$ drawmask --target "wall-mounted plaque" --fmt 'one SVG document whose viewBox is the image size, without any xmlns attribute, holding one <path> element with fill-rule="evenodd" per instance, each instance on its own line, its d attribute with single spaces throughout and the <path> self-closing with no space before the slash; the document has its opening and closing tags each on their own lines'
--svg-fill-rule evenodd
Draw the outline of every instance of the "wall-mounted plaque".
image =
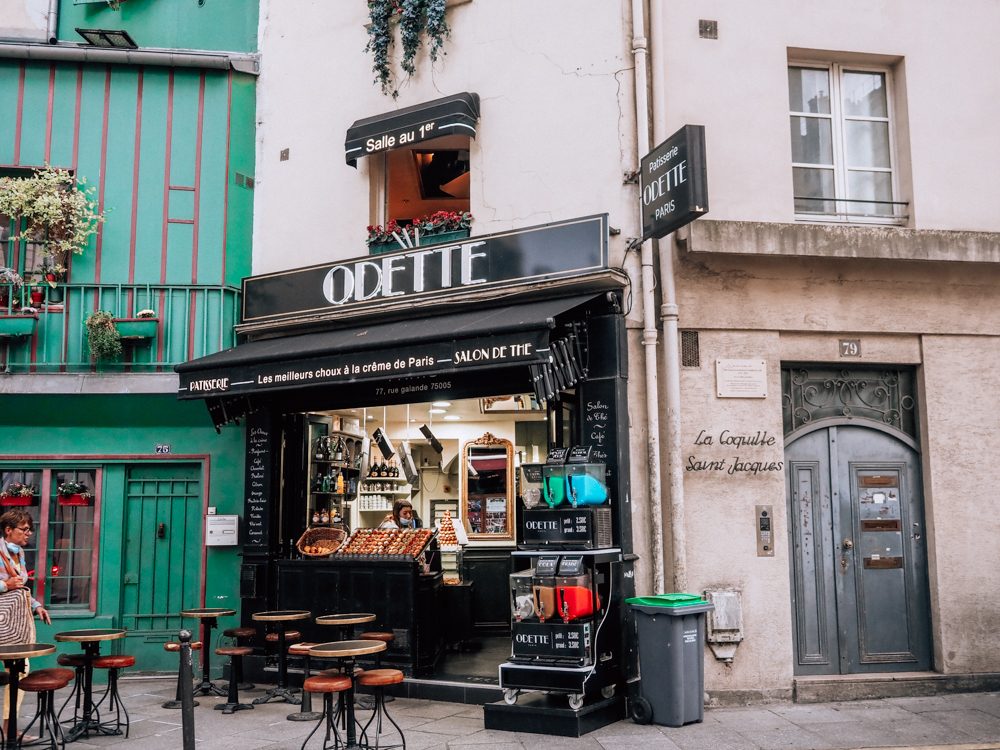
<svg viewBox="0 0 1000 750">
<path fill-rule="evenodd" d="M 716 364 L 717 386 L 717 397 L 722 398 L 766 398 L 767 394 L 766 360 L 740 359 L 717 359 Z"/>
</svg>

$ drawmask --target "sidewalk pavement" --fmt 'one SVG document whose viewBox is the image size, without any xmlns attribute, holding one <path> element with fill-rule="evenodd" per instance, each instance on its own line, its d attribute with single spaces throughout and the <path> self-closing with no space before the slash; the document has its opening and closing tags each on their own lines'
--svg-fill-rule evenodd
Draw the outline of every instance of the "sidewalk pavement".
<svg viewBox="0 0 1000 750">
<path fill-rule="evenodd" d="M 905 748 L 949 748 L 953 750 L 1000 750 L 1000 693 L 981 693 L 820 704 L 772 704 L 752 707 L 706 710 L 704 723 L 678 728 L 636 725 L 629 719 L 577 738 L 484 730 L 482 707 L 403 698 L 388 704 L 389 712 L 405 731 L 407 750 L 816 750 L 890 747 Z M 299 750 L 316 723 L 290 722 L 285 717 L 299 708 L 280 702 L 257 706 L 255 710 L 226 715 L 211 708 L 225 699 L 199 696 L 200 706 L 195 709 L 195 733 L 197 750 Z M 179 750 L 182 746 L 180 711 L 161 708 L 161 703 L 174 697 L 176 680 L 128 679 L 120 681 L 120 691 L 132 720 L 129 736 L 92 737 L 68 745 L 69 750 Z M 23 727 L 34 713 L 34 701 L 29 695 L 23 704 L 19 725 Z M 317 731 L 306 750 L 320 750 L 323 740 Z M 241 702 L 249 702 L 263 693 L 261 689 L 240 694 Z M 56 706 L 61 705 L 68 690 L 58 692 Z M 358 712 L 362 724 L 371 712 Z M 394 740 L 385 734 L 383 744 Z M 314 700 L 314 710 L 322 705 Z"/>
</svg>

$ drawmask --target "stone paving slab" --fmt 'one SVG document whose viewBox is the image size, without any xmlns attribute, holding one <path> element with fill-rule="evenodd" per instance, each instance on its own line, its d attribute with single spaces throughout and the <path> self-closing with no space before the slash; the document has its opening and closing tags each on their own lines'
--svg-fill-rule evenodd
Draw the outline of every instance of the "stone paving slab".
<svg viewBox="0 0 1000 750">
<path fill-rule="evenodd" d="M 406 734 L 407 750 L 864 750 L 893 747 L 902 750 L 1000 750 L 1000 693 L 979 693 L 818 704 L 781 703 L 747 707 L 706 710 L 704 722 L 679 728 L 637 725 L 627 719 L 578 738 L 484 730 L 482 707 L 423 700 L 397 698 L 387 709 Z M 200 706 L 195 709 L 196 750 L 298 750 L 316 724 L 285 719 L 300 707 L 277 701 L 229 716 L 212 708 L 226 699 L 213 696 L 198 696 Z M 169 679 L 124 679 L 120 684 L 123 702 L 131 717 L 130 736 L 95 736 L 71 744 L 66 750 L 182 750 L 181 711 L 161 708 L 161 703 L 174 699 L 176 682 Z M 25 699 L 20 720 L 26 724 L 36 709 L 33 697 Z M 305 750 L 320 750 L 323 730 L 313 736 Z M 269 685 L 241 694 L 241 702 L 249 703 Z M 57 691 L 56 706 L 61 706 L 69 690 Z M 356 712 L 363 725 L 371 715 L 370 710 Z M 382 741 L 395 741 L 386 731 Z"/>
</svg>

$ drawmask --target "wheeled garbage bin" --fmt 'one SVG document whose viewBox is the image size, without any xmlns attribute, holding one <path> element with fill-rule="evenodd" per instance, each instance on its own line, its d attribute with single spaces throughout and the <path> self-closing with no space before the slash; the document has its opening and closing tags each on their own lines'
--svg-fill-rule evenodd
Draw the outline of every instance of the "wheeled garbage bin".
<svg viewBox="0 0 1000 750">
<path fill-rule="evenodd" d="M 637 634 L 642 697 L 633 702 L 632 717 L 638 723 L 653 723 L 664 726 L 679 727 L 689 723 L 702 721 L 704 714 L 704 667 L 705 613 L 714 610 L 714 605 L 693 594 L 667 594 L 626 599 L 635 614 Z"/>
</svg>

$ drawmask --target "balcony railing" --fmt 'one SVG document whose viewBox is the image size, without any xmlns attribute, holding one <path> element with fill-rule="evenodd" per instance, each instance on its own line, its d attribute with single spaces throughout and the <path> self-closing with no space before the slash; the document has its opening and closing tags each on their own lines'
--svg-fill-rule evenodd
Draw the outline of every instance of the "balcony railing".
<svg viewBox="0 0 1000 750">
<path fill-rule="evenodd" d="M 240 289 L 226 286 L 131 284 L 72 284 L 59 284 L 53 296 L 50 286 L 42 286 L 46 299 L 37 306 L 38 323 L 33 333 L 11 332 L 17 324 L 15 320 L 31 302 L 30 288 L 24 287 L 16 292 L 9 286 L 0 284 L 0 372 L 88 372 L 94 370 L 118 372 L 169 372 L 175 364 L 230 348 L 236 344 L 234 329 L 239 317 Z M 133 319 L 142 309 L 156 312 L 155 332 L 151 337 L 123 339 L 123 354 L 114 361 L 94 362 L 89 349 L 84 320 L 97 309 L 107 311 L 117 319 Z"/>
</svg>

